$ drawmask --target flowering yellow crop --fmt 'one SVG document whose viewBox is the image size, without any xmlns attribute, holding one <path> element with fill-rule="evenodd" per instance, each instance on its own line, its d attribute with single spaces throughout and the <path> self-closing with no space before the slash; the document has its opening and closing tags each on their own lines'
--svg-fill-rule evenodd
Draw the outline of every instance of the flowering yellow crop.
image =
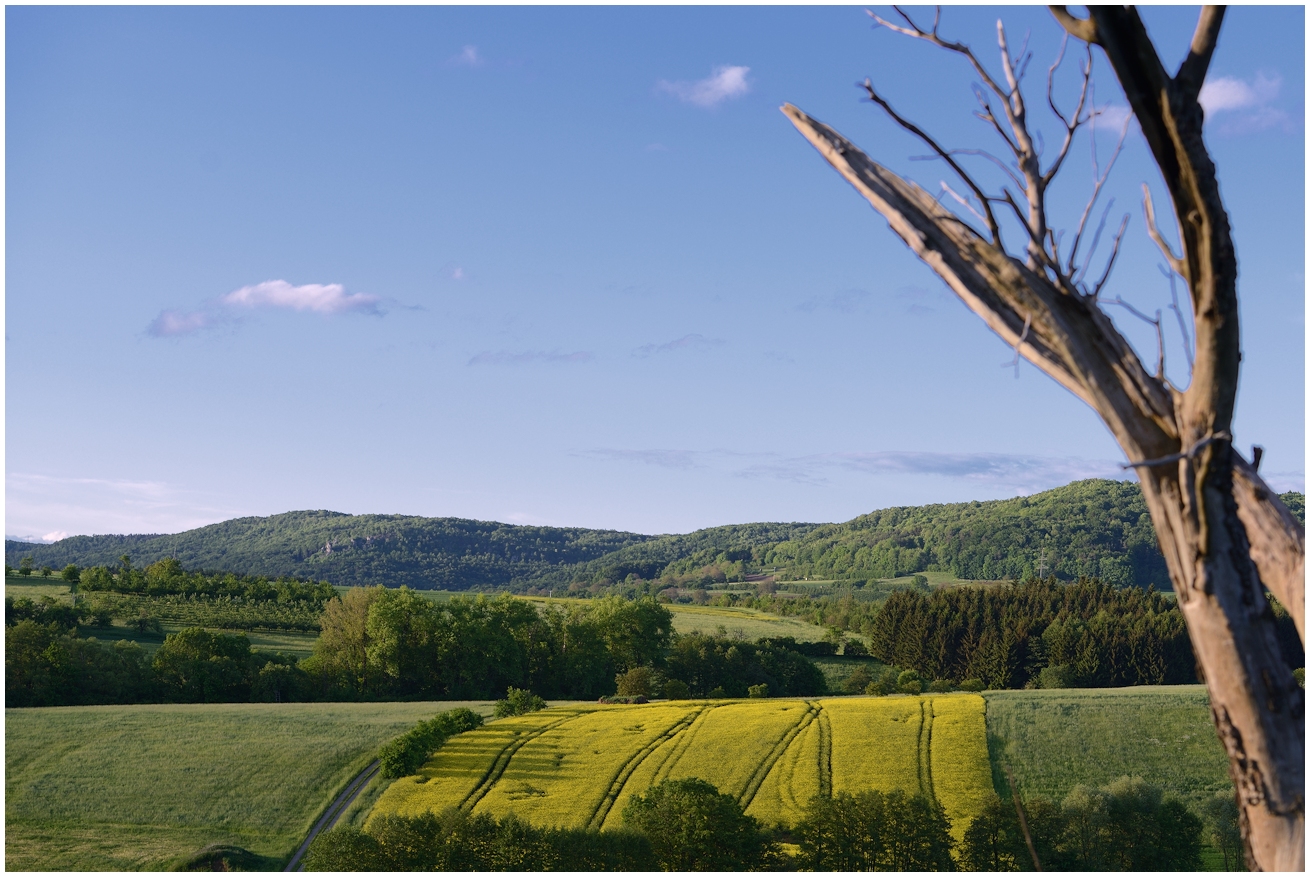
<svg viewBox="0 0 1310 877">
<path fill-rule="evenodd" d="M 626 800 L 663 780 L 697 777 L 738 798 L 749 813 L 767 824 L 794 824 L 814 794 L 875 789 L 936 795 L 952 822 L 957 839 L 993 792 L 987 754 L 983 700 L 974 694 L 917 697 L 684 701 L 639 705 L 590 705 L 551 709 L 494 723 L 451 739 L 424 767 L 419 776 L 397 780 L 380 798 L 373 812 L 419 813 L 455 805 L 500 816 L 512 812 L 531 823 L 545 826 L 611 828 L 619 825 Z"/>
</svg>

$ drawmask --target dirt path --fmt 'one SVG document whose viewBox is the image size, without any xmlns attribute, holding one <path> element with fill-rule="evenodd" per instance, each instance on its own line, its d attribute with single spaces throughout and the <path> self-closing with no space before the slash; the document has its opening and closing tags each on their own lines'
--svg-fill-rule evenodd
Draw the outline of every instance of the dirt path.
<svg viewBox="0 0 1310 877">
<path fill-rule="evenodd" d="M 303 870 L 302 859 L 309 846 L 320 832 L 334 827 L 341 816 L 379 770 L 380 761 L 375 760 L 356 776 L 329 806 L 323 815 L 313 827 L 306 839 L 283 870 L 287 872 L 299 871 Z"/>
</svg>

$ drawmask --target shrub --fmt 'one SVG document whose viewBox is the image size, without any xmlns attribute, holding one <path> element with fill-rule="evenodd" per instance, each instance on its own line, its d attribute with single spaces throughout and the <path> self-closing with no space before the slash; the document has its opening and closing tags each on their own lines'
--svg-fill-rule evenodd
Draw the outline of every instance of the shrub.
<svg viewBox="0 0 1310 877">
<path fill-rule="evenodd" d="M 935 679 L 929 684 L 928 691 L 936 693 L 943 693 L 952 691 L 955 687 L 953 683 L 949 680 L 941 679 Z"/>
<path fill-rule="evenodd" d="M 898 676 L 896 682 L 896 690 L 902 693 L 916 695 L 922 692 L 923 686 L 917 672 L 911 669 L 901 672 Z"/>
<path fill-rule="evenodd" d="M 843 650 L 843 655 L 847 657 L 863 657 L 868 656 L 869 652 L 864 643 L 858 640 L 850 640 L 845 643 Z"/>
<path fill-rule="evenodd" d="M 1076 683 L 1076 674 L 1071 666 L 1064 664 L 1046 666 L 1039 673 L 1039 687 L 1043 689 L 1065 689 L 1075 687 Z"/>
<path fill-rule="evenodd" d="M 976 693 L 985 690 L 985 685 L 980 679 L 966 679 L 961 682 L 958 687 L 961 691 L 972 692 Z"/>
<path fill-rule="evenodd" d="M 414 728 L 386 744 L 379 753 L 383 778 L 393 778 L 412 775 L 424 764 L 434 751 L 453 735 L 482 726 L 482 716 L 466 708 L 457 708 L 438 715 L 432 719 L 418 724 Z"/>
<path fill-rule="evenodd" d="M 676 679 L 671 679 L 666 681 L 663 687 L 663 696 L 670 700 L 677 700 L 688 699 L 690 696 L 690 690 L 686 683 Z"/>
<path fill-rule="evenodd" d="M 749 698 L 767 698 L 769 695 L 769 688 L 767 684 L 761 682 L 761 684 L 749 686 L 747 690 Z"/>
<path fill-rule="evenodd" d="M 858 666 L 842 683 L 842 690 L 848 694 L 855 694 L 864 692 L 873 681 L 872 676 L 867 668 L 863 666 Z"/>
<path fill-rule="evenodd" d="M 507 691 L 507 697 L 496 702 L 494 714 L 495 718 L 501 718 L 526 714 L 546 708 L 546 702 L 540 697 L 534 694 L 530 690 L 511 687 Z"/>
<path fill-rule="evenodd" d="M 615 679 L 618 696 L 635 696 L 640 695 L 649 698 L 653 692 L 655 681 L 655 675 L 649 666 L 637 666 L 617 675 Z"/>
</svg>

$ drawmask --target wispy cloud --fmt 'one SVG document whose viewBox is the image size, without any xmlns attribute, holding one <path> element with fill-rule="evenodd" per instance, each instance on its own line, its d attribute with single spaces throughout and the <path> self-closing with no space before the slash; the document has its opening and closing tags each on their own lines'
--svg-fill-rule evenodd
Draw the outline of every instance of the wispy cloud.
<svg viewBox="0 0 1310 877">
<path fill-rule="evenodd" d="M 293 285 L 284 280 L 269 280 L 232 291 L 193 310 L 164 309 L 147 327 L 147 334 L 160 338 L 187 336 L 232 323 L 238 313 L 260 310 L 278 309 L 331 315 L 354 313 L 382 316 L 381 298 L 375 295 L 360 293 L 347 293 L 341 284 L 317 284 Z"/>
<path fill-rule="evenodd" d="M 481 55 L 478 49 L 475 45 L 465 45 L 460 52 L 447 60 L 447 65 L 454 66 L 479 67 L 485 65 L 485 60 Z"/>
<path fill-rule="evenodd" d="M 1250 82 L 1234 77 L 1216 77 L 1209 80 L 1202 86 L 1199 99 L 1208 119 L 1227 113 L 1237 114 L 1219 125 L 1219 132 L 1225 134 L 1255 133 L 1277 128 L 1292 130 L 1292 120 L 1286 111 L 1270 105 L 1279 97 L 1282 80 L 1280 74 L 1261 71 Z"/>
<path fill-rule="evenodd" d="M 164 533 L 175 532 L 251 513 L 249 509 L 214 504 L 212 497 L 202 496 L 165 482 L 110 478 L 58 476 L 33 473 L 11 472 L 6 475 L 6 524 L 12 532 L 22 534 L 42 534 L 40 541 L 55 541 L 73 534 L 138 533 Z"/>
<path fill-rule="evenodd" d="M 682 350 L 702 350 L 711 349 L 725 344 L 725 340 L 708 338 L 698 333 L 693 333 L 671 341 L 660 344 L 646 344 L 634 351 L 634 356 L 643 357 Z"/>
<path fill-rule="evenodd" d="M 788 458 L 753 465 L 737 472 L 741 477 L 772 478 L 810 484 L 826 484 L 831 474 L 852 471 L 870 475 L 893 474 L 923 475 L 979 481 L 1023 491 L 1043 490 L 1079 479 L 1097 477 L 1121 479 L 1127 477 L 1117 464 L 1107 461 L 989 453 L 952 453 L 887 451 L 831 453 Z"/>
<path fill-rule="evenodd" d="M 468 362 L 468 366 L 489 365 L 527 365 L 537 363 L 565 364 L 591 362 L 594 358 L 593 353 L 582 351 L 567 353 L 536 351 L 513 352 L 505 351 L 483 351 L 473 356 Z"/>
<path fill-rule="evenodd" d="M 696 452 L 687 450 L 665 449 L 626 449 L 598 448 L 576 453 L 576 455 L 622 462 L 632 462 L 672 469 L 689 469 L 699 466 Z"/>
<path fill-rule="evenodd" d="M 715 67 L 708 78 L 693 82 L 660 80 L 656 86 L 658 90 L 672 95 L 680 100 L 698 106 L 708 108 L 714 107 L 726 100 L 739 97 L 746 94 L 750 89 L 750 83 L 747 78 L 750 68 L 745 66 L 724 66 Z"/>
<path fill-rule="evenodd" d="M 797 305 L 797 309 L 806 312 L 812 312 L 820 310 L 831 310 L 844 314 L 850 314 L 866 309 L 872 296 L 868 291 L 860 289 L 849 289 L 829 294 L 814 295 Z"/>
</svg>

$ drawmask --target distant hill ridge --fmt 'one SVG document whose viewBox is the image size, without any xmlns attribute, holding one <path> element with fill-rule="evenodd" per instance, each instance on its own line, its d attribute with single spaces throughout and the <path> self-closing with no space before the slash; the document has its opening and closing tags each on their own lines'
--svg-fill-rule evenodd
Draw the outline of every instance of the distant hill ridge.
<svg viewBox="0 0 1310 877">
<path fill-rule="evenodd" d="M 461 519 L 390 515 L 349 515 L 328 511 L 297 511 L 266 517 L 240 518 L 176 534 L 75 536 L 48 545 L 6 540 L 6 562 L 15 567 L 27 555 L 40 567 L 114 565 L 126 553 L 136 566 L 175 556 L 185 568 L 319 579 L 342 585 L 382 584 L 444 589 L 558 587 L 574 582 L 614 582 L 631 575 L 652 580 L 667 568 L 734 562 L 745 572 L 776 571 L 783 578 L 879 579 L 939 569 L 965 579 L 1007 579 L 1052 572 L 1064 580 L 1093 575 L 1116 585 L 1169 587 L 1168 577 L 1139 487 L 1134 483 L 1094 479 L 1015 499 L 883 509 L 840 524 L 761 523 L 715 527 L 680 535 L 653 536 L 609 530 L 525 526 Z M 1290 492 L 1281 497 L 1304 523 L 1304 496 Z"/>
</svg>

